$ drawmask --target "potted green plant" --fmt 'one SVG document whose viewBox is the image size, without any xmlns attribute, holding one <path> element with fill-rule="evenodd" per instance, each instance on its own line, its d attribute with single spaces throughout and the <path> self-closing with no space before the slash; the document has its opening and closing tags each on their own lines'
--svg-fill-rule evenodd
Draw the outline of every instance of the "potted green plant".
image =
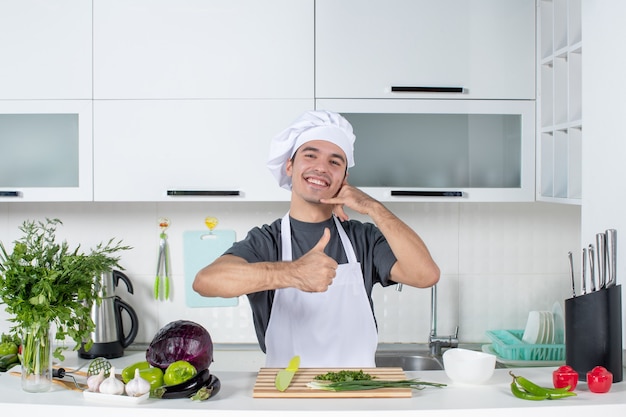
<svg viewBox="0 0 626 417">
<path fill-rule="evenodd" d="M 46 218 L 45 222 L 28 220 L 19 227 L 24 236 L 14 242 L 13 252 L 9 253 L 0 241 L 0 302 L 6 305 L 5 310 L 12 316 L 9 321 L 14 323 L 10 330 L 12 334 L 20 338 L 22 344 L 20 358 L 22 369 L 22 388 L 28 391 L 46 391 L 50 388 L 52 355 L 62 361 L 65 340 L 69 338 L 76 342 L 75 351 L 84 345 L 87 351 L 93 343 L 90 336 L 96 327 L 90 314 L 93 303 L 100 303 L 99 291 L 102 273 L 115 267 L 120 269 L 118 252 L 131 248 L 111 239 L 106 244 L 100 243 L 87 254 L 80 252 L 80 245 L 72 251 L 66 241 L 58 243 L 55 235 L 57 226 L 62 224 L 61 220 Z M 52 339 L 59 341 L 56 348 L 52 349 Z"/>
</svg>

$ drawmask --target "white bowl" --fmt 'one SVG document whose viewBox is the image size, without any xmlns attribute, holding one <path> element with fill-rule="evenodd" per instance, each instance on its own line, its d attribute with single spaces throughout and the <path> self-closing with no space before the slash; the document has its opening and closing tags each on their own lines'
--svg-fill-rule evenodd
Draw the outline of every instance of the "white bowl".
<svg viewBox="0 0 626 417">
<path fill-rule="evenodd" d="M 496 361 L 496 356 L 487 353 L 458 348 L 454 348 L 444 351 L 443 356 L 444 370 L 446 374 L 453 382 L 467 384 L 480 384 L 484 383 L 490 379 L 494 372 Z"/>
</svg>

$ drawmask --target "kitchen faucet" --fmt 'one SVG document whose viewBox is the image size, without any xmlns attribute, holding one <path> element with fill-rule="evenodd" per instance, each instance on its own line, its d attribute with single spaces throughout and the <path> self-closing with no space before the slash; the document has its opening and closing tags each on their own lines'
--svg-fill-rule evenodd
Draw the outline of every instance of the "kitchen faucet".
<svg viewBox="0 0 626 417">
<path fill-rule="evenodd" d="M 458 338 L 458 333 L 459 327 L 456 325 L 455 333 L 454 335 L 444 336 L 437 336 L 437 288 L 435 284 L 431 288 L 431 321 L 429 339 L 429 347 L 431 356 L 442 356 L 442 348 L 457 348 L 459 343 Z M 403 283 L 396 284 L 396 291 L 402 292 L 403 287 Z"/>
<path fill-rule="evenodd" d="M 457 325 L 454 335 L 444 336 L 437 336 L 437 286 L 434 284 L 431 288 L 431 322 L 429 340 L 429 345 L 431 356 L 441 356 L 442 352 L 442 348 L 454 348 L 458 347 L 458 332 L 459 328 Z"/>
</svg>

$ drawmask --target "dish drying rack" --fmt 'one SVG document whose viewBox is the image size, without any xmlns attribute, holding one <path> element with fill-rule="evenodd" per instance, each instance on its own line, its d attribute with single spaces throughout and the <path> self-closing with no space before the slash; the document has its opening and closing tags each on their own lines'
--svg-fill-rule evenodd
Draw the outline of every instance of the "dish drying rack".
<svg viewBox="0 0 626 417">
<path fill-rule="evenodd" d="M 565 361 L 565 344 L 533 344 L 525 343 L 522 339 L 525 330 L 489 330 L 485 333 L 492 341 L 492 350 L 500 357 L 507 360 L 526 361 Z"/>
</svg>

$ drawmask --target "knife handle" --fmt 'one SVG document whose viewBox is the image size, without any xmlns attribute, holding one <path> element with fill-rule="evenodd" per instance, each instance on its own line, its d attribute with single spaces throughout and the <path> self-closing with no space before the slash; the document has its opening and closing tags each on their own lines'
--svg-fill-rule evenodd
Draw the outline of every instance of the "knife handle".
<svg viewBox="0 0 626 417">
<path fill-rule="evenodd" d="M 596 233 L 597 264 L 596 266 L 598 271 L 599 283 L 599 289 L 605 288 L 606 282 L 606 233 Z"/>
<path fill-rule="evenodd" d="M 617 240 L 617 231 L 614 229 L 609 229 L 605 231 L 606 235 L 606 242 L 607 264 L 607 272 L 608 278 L 606 286 L 612 286 L 616 284 L 616 262 L 617 252 L 616 248 Z"/>
<path fill-rule="evenodd" d="M 582 293 L 583 295 L 587 293 L 586 281 L 587 271 L 587 248 L 583 248 L 582 251 L 582 264 L 581 283 Z"/>
<path fill-rule="evenodd" d="M 595 252 L 593 244 L 589 244 L 588 249 L 589 268 L 590 272 L 590 284 L 591 288 L 590 288 L 592 292 L 595 292 L 600 287 L 596 284 L 595 257 Z"/>
</svg>

